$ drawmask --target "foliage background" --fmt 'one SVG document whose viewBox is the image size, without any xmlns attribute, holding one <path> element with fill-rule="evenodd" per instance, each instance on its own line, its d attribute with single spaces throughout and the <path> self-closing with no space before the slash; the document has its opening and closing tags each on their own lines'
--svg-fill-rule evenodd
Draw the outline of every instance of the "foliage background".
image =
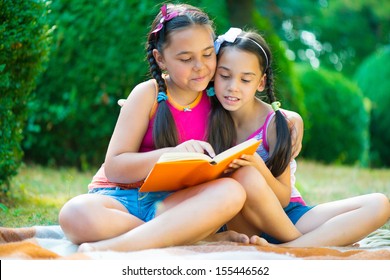
<svg viewBox="0 0 390 280">
<path fill-rule="evenodd" d="M 30 100 L 30 93 L 34 89 L 36 82 L 36 78 L 45 68 L 44 64 L 48 57 L 50 41 L 50 27 L 47 23 L 47 18 L 48 10 L 45 2 L 40 1 L 34 2 L 1 0 L 0 3 L 0 192 L 7 191 L 9 187 L 9 179 L 16 174 L 19 167 L 22 161 L 23 153 L 21 143 L 23 136 L 23 131 L 28 114 L 27 109 L 27 104 Z"/>
<path fill-rule="evenodd" d="M 3 38 L 1 42 L 0 83 L 16 88 L 20 83 L 29 82 L 19 97 L 15 90 L 10 96 L 3 85 L 1 92 L 0 107 L 9 109 L 1 110 L 2 137 L 14 142 L 7 146 L 2 140 L 0 153 L 15 155 L 11 157 L 4 156 L 0 157 L 0 186 L 15 174 L 21 161 L 55 167 L 71 166 L 84 170 L 95 170 L 102 162 L 119 110 L 116 101 L 120 98 L 126 98 L 133 87 L 148 77 L 144 46 L 150 23 L 161 6 L 161 1 L 114 0 L 110 1 L 74 0 L 22 0 L 18 1 L 0 0 L 2 17 L 1 28 Z M 386 115 L 389 71 L 387 50 L 390 42 L 390 2 L 385 0 L 284 1 L 280 0 L 256 1 L 252 0 L 230 1 L 193 0 L 184 2 L 203 8 L 215 22 L 217 34 L 223 33 L 231 26 L 257 29 L 267 40 L 273 51 L 276 76 L 277 94 L 284 108 L 299 111 L 306 123 L 303 157 L 331 164 L 351 164 L 368 167 L 389 167 L 390 118 Z M 12 46 L 17 46 L 21 35 L 35 42 L 32 49 L 36 56 L 35 70 L 27 77 L 20 75 L 26 67 L 26 60 L 15 60 L 15 52 L 2 52 Z M 34 15 L 36 19 L 20 26 L 23 14 Z M 18 74 L 12 82 L 6 78 L 11 65 Z M 5 12 L 18 6 L 24 9 L 4 17 Z M 21 48 L 24 56 L 33 51 Z"/>
</svg>

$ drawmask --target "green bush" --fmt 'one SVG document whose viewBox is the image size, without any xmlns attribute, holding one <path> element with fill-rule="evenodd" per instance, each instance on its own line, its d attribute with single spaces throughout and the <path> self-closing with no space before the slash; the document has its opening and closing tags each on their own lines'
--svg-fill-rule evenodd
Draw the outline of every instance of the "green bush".
<svg viewBox="0 0 390 280">
<path fill-rule="evenodd" d="M 116 101 L 127 96 L 133 86 L 146 78 L 148 69 L 145 60 L 145 43 L 150 24 L 158 8 L 153 1 L 118 0 L 113 1 L 59 0 L 52 3 L 50 20 L 56 27 L 49 65 L 37 87 L 33 100 L 29 102 L 29 107 L 34 113 L 29 117 L 26 129 L 26 138 L 23 145 L 27 159 L 43 164 L 78 166 L 84 168 L 100 164 L 103 160 L 119 111 Z"/>
<path fill-rule="evenodd" d="M 309 66 L 297 65 L 297 71 L 305 93 L 305 102 L 307 110 L 307 117 L 305 120 L 305 139 L 302 151 L 302 155 L 307 158 L 327 163 L 350 164 L 358 163 L 364 166 L 367 165 L 367 158 L 369 142 L 368 128 L 369 116 L 364 104 L 364 100 L 361 92 L 357 85 L 339 73 L 323 69 L 315 70 Z"/>
<path fill-rule="evenodd" d="M 46 19 L 48 11 L 45 1 L 24 1 L 0 0 L 0 90 L 1 94 L 0 99 L 0 189 L 7 190 L 10 177 L 16 174 L 22 160 L 23 154 L 21 147 L 21 143 L 23 136 L 23 131 L 27 115 L 27 108 L 26 104 L 29 98 L 31 92 L 35 86 L 37 77 L 44 69 L 44 63 L 48 55 L 50 40 L 50 31 Z"/>
<path fill-rule="evenodd" d="M 133 86 L 148 77 L 147 64 L 144 60 L 145 54 L 144 46 L 149 27 L 161 4 L 154 1 L 117 0 L 113 1 L 97 1 L 92 4 L 86 0 L 59 0 L 52 3 L 50 18 L 52 24 L 56 26 L 49 64 L 36 89 L 33 100 L 27 103 L 31 111 L 25 131 L 26 136 L 23 145 L 26 160 L 31 160 L 43 164 L 80 166 L 85 169 L 102 163 L 120 108 L 116 105 L 117 99 L 126 97 Z M 286 64 L 286 58 L 275 51 L 278 68 L 277 79 L 278 90 L 285 108 L 295 109 L 302 104 L 294 95 L 296 84 Z M 188 2 L 205 10 L 215 22 L 217 28 L 223 32 L 229 27 L 226 6 L 210 0 Z M 278 46 L 280 41 L 273 38 L 272 45 Z M 258 17 L 257 23 L 265 21 Z M 268 33 L 272 35 L 272 29 L 268 29 Z"/>
<path fill-rule="evenodd" d="M 364 96 L 370 99 L 372 107 L 370 113 L 370 135 L 371 139 L 370 146 L 370 162 L 372 166 L 390 166 L 390 129 L 390 116 L 388 112 L 390 107 L 390 98 L 389 94 L 390 84 L 390 66 L 388 62 L 390 61 L 390 46 L 389 46 L 376 52 L 366 59 L 357 70 L 354 79 L 363 92 Z"/>
</svg>

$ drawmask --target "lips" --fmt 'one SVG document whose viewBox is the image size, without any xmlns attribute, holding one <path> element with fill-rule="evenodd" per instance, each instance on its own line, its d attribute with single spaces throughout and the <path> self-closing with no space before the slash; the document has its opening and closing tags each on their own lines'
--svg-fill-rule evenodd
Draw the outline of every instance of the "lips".
<svg viewBox="0 0 390 280">
<path fill-rule="evenodd" d="M 241 100 L 239 98 L 231 96 L 225 96 L 224 98 L 229 101 L 235 102 Z"/>
<path fill-rule="evenodd" d="M 202 77 L 197 77 L 193 78 L 194 81 L 199 82 L 203 82 L 206 78 L 208 76 L 200 76 Z"/>
<path fill-rule="evenodd" d="M 206 77 L 197 77 L 199 78 L 194 78 L 193 80 L 198 82 L 202 82 L 205 78 Z"/>
<path fill-rule="evenodd" d="M 236 97 L 232 96 L 225 96 L 224 98 L 224 102 L 223 102 L 225 106 L 236 106 L 240 101 L 240 99 Z"/>
</svg>

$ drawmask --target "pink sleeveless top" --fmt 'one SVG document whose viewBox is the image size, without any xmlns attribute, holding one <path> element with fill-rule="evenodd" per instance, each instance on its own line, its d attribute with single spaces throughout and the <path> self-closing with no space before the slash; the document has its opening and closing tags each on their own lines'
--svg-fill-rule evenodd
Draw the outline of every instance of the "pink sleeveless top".
<svg viewBox="0 0 390 280">
<path fill-rule="evenodd" d="M 190 104 L 186 106 L 182 106 L 176 103 L 167 92 L 168 100 L 168 106 L 172 114 L 178 132 L 179 142 L 180 143 L 193 139 L 198 140 L 206 140 L 207 134 L 208 117 L 211 110 L 211 103 L 205 91 L 198 95 L 198 97 Z M 155 149 L 152 137 L 153 126 L 155 118 L 155 111 L 156 105 L 152 110 L 152 115 L 149 122 L 148 129 L 141 144 L 140 152 L 147 152 Z"/>
<path fill-rule="evenodd" d="M 205 90 L 198 95 L 198 96 L 192 103 L 184 107 L 176 103 L 167 92 L 168 99 L 167 101 L 178 131 L 178 141 L 181 143 L 191 139 L 205 141 L 207 136 L 208 117 L 211 110 L 211 104 Z M 143 181 L 126 184 L 112 182 L 108 181 L 104 171 L 104 164 L 103 164 L 93 178 L 91 183 L 88 185 L 88 189 L 99 188 L 119 187 L 127 189 L 132 188 L 137 188 L 142 185 Z M 151 114 L 147 130 L 141 144 L 139 151 L 144 152 L 155 150 L 152 134 L 155 117 L 155 112 L 158 105 L 155 101 Z"/>
</svg>

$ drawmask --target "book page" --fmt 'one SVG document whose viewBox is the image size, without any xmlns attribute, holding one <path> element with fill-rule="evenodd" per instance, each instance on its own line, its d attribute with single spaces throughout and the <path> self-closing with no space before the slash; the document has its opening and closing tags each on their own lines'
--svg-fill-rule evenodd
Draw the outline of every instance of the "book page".
<svg viewBox="0 0 390 280">
<path fill-rule="evenodd" d="M 217 163 L 222 161 L 227 158 L 228 158 L 233 155 L 238 153 L 243 150 L 247 147 L 251 146 L 259 141 L 254 138 L 252 138 L 235 146 L 219 154 L 213 158 L 213 161 Z"/>
<path fill-rule="evenodd" d="M 205 154 L 200 153 L 188 152 L 167 152 L 169 153 L 165 153 L 159 158 L 158 162 L 171 162 L 175 161 L 192 160 L 198 160 L 210 162 L 212 159 L 211 157 Z"/>
</svg>

